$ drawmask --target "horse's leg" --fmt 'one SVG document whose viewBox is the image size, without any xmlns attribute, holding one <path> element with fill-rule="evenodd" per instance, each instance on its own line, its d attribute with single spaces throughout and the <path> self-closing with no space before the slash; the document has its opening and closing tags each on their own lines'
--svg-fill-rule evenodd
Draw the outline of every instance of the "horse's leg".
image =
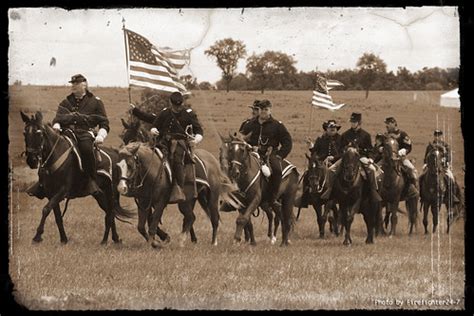
<svg viewBox="0 0 474 316">
<path fill-rule="evenodd" d="M 140 205 L 136 205 L 138 206 L 138 222 L 137 229 L 141 235 L 145 238 L 146 241 L 148 241 L 148 233 L 147 233 L 145 225 L 148 219 L 148 215 L 149 211 L 150 210 L 142 208 Z"/>
<path fill-rule="evenodd" d="M 428 234 L 428 215 L 429 209 L 431 205 L 431 203 L 427 201 L 426 200 L 423 204 L 423 223 L 425 231 L 425 234 Z"/>
<path fill-rule="evenodd" d="M 183 221 L 183 223 L 181 235 L 179 241 L 179 246 L 183 248 L 187 237 L 187 233 L 190 233 L 190 231 L 192 227 L 195 220 L 195 216 L 193 212 L 194 205 L 196 200 L 192 198 L 192 200 L 185 201 L 181 203 L 178 203 L 178 207 L 180 211 L 183 215 L 184 216 Z M 196 236 L 194 234 L 194 240 L 191 241 L 196 242 L 197 242 Z"/>
<path fill-rule="evenodd" d="M 344 226 L 345 230 L 345 237 L 343 243 L 345 245 L 349 245 L 351 244 L 350 231 L 352 221 L 350 217 L 348 205 L 342 205 L 341 204 L 340 209 L 342 216 L 342 222 Z"/>
<path fill-rule="evenodd" d="M 42 217 L 41 219 L 35 235 L 33 239 L 34 242 L 40 242 L 42 241 L 42 237 L 41 237 L 44 231 L 44 229 L 45 221 L 54 206 L 58 204 L 65 196 L 65 189 L 61 189 L 60 191 L 53 196 L 43 208 L 42 211 Z"/>
<path fill-rule="evenodd" d="M 417 205 L 417 197 L 409 199 L 406 202 L 406 207 L 409 214 L 409 219 L 410 223 L 409 234 L 410 236 L 413 232 L 413 229 L 414 227 L 416 232 L 417 222 L 417 212 L 418 214 Z"/>
<path fill-rule="evenodd" d="M 250 245 L 255 246 L 256 246 L 256 242 L 254 234 L 253 224 L 252 223 L 251 218 L 249 218 L 249 220 L 247 224 L 249 233 L 250 241 Z"/>
<path fill-rule="evenodd" d="M 391 215 L 389 207 L 389 203 L 388 202 L 385 206 L 385 212 L 384 223 L 385 229 L 388 229 L 388 226 L 390 222 L 390 217 Z"/>
<path fill-rule="evenodd" d="M 277 240 L 277 232 L 280 225 L 281 213 L 277 213 L 279 212 L 277 210 L 273 218 L 274 225 L 273 228 L 273 235 L 271 241 L 272 244 L 275 244 Z"/>
<path fill-rule="evenodd" d="M 376 206 L 374 205 L 370 205 L 363 211 L 363 215 L 365 223 L 366 223 L 367 233 L 366 244 L 373 244 L 374 242 L 375 219 L 376 211 Z"/>
<path fill-rule="evenodd" d="M 153 204 L 153 210 L 154 210 L 151 216 L 151 222 L 149 222 L 148 227 L 149 228 L 148 235 L 148 242 L 153 248 L 157 248 L 161 246 L 159 242 L 155 240 L 155 236 L 157 233 L 158 228 L 158 224 L 161 219 L 164 209 L 166 206 L 166 199 L 160 198 L 155 202 Z M 157 194 L 157 196 L 163 196 L 163 194 Z"/>
<path fill-rule="evenodd" d="M 243 232 L 244 230 L 244 238 L 245 242 L 249 242 L 250 240 L 250 235 L 249 226 L 247 223 L 244 227 Z"/>
<path fill-rule="evenodd" d="M 111 228 L 112 228 L 112 223 L 114 223 L 114 215 L 115 217 L 114 211 L 108 200 L 104 192 L 93 196 L 95 200 L 96 200 L 100 207 L 105 213 L 104 221 L 105 223 L 105 228 L 103 238 L 101 242 L 102 245 L 106 245 L 108 240 L 108 236 Z M 118 238 L 118 235 L 114 237 Z M 114 241 L 116 241 L 115 238 Z"/>
<path fill-rule="evenodd" d="M 170 237 L 158 224 L 157 228 L 157 232 L 156 233 L 161 240 L 166 243 L 169 243 L 170 241 Z M 149 227 L 152 221 L 152 215 L 153 211 L 151 207 L 150 208 L 146 210 L 147 219 L 148 227 Z M 148 238 L 148 234 L 146 232 L 147 236 L 146 239 Z M 161 218 L 160 217 L 159 222 L 161 222 Z"/>
<path fill-rule="evenodd" d="M 243 230 L 245 225 L 249 222 L 251 214 L 257 208 L 260 203 L 260 198 L 254 198 L 249 204 L 246 209 L 242 210 L 239 214 L 236 220 L 236 230 L 234 236 L 234 241 L 238 243 L 241 241 L 242 230 Z"/>
<path fill-rule="evenodd" d="M 59 204 L 55 204 L 57 205 L 53 206 L 54 214 L 57 226 L 59 231 L 61 243 L 66 244 L 68 241 L 64 228 L 63 221 Z"/>
<path fill-rule="evenodd" d="M 398 203 L 387 203 L 387 210 L 390 210 L 391 218 L 391 227 L 389 235 L 390 237 L 396 235 L 396 226 L 398 222 L 398 217 L 397 213 L 398 209 Z"/>
<path fill-rule="evenodd" d="M 266 208 L 263 209 L 267 217 L 268 221 L 268 228 L 267 235 L 271 242 L 273 239 L 273 221 L 274 217 L 272 209 L 264 207 Z"/>
<path fill-rule="evenodd" d="M 211 240 L 212 245 L 217 246 L 217 233 L 219 224 L 220 216 L 218 209 L 219 207 L 219 196 L 214 192 L 210 191 L 208 192 L 209 196 L 208 203 L 206 204 L 200 202 L 201 206 L 208 209 L 210 217 L 212 228 L 212 242 Z"/>
<path fill-rule="evenodd" d="M 433 204 L 431 208 L 433 223 L 433 228 L 432 230 L 433 234 L 436 233 L 437 228 L 438 224 L 438 217 L 440 209 L 440 203 L 438 198 L 436 202 L 436 203 Z"/>
</svg>

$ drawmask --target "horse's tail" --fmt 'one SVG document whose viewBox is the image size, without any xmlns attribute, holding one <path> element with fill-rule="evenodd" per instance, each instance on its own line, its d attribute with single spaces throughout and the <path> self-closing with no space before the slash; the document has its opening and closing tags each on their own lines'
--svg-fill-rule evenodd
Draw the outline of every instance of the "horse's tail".
<svg viewBox="0 0 474 316">
<path fill-rule="evenodd" d="M 131 224 L 133 224 L 125 219 L 128 219 L 133 218 L 135 215 L 136 214 L 132 211 L 125 209 L 120 205 L 119 197 L 118 194 L 114 200 L 114 202 L 115 218 L 120 221 L 126 223 Z"/>
</svg>

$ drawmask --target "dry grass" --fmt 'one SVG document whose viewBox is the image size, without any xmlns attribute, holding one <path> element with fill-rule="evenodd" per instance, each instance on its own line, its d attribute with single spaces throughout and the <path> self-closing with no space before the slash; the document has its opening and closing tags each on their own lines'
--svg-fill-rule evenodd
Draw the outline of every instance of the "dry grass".
<svg viewBox="0 0 474 316">
<path fill-rule="evenodd" d="M 159 251 L 149 248 L 133 226 L 117 223 L 123 245 L 99 246 L 103 231 L 103 214 L 92 198 L 71 201 L 64 222 L 70 242 L 61 246 L 53 215 L 47 220 L 43 243 L 38 245 L 31 243 L 45 201 L 32 198 L 21 192 L 25 185 L 35 179 L 35 171 L 28 170 L 19 156 L 24 147 L 19 109 L 42 110 L 47 120 L 51 120 L 57 104 L 68 92 L 67 88 L 39 87 L 15 87 L 10 90 L 10 157 L 13 168 L 10 219 L 11 227 L 10 274 L 15 285 L 17 301 L 32 309 L 155 309 L 167 307 L 177 309 L 306 309 L 401 308 L 381 305 L 381 299 L 401 299 L 405 304 L 402 308 L 433 308 L 464 309 L 464 233 L 462 220 L 457 222 L 450 237 L 445 232 L 445 215 L 444 211 L 439 234 L 424 236 L 420 220 L 416 235 L 407 237 L 407 216 L 400 215 L 399 236 L 392 238 L 377 238 L 375 245 L 365 245 L 365 226 L 361 216 L 357 216 L 353 228 L 353 247 L 343 247 L 341 237 L 330 236 L 323 240 L 319 240 L 313 210 L 303 210 L 289 248 L 271 246 L 266 237 L 267 219 L 253 218 L 258 245 L 254 247 L 247 245 L 233 246 L 231 242 L 235 226 L 236 213 L 222 214 L 217 248 L 210 245 L 211 224 L 200 208 L 196 208 L 197 220 L 195 225 L 199 241 L 196 245 L 188 241 L 184 248 L 179 248 L 176 241 L 181 228 L 182 217 L 174 206 L 169 206 L 165 212 L 163 227 L 171 234 L 172 242 L 168 247 Z M 336 113 L 314 109 L 312 135 L 319 134 L 321 122 L 333 117 L 343 122 L 343 130 L 348 126 L 347 119 L 352 111 L 363 112 L 366 129 L 373 133 L 383 129 L 383 117 L 395 115 L 400 124 L 414 139 L 414 155 L 419 170 L 425 146 L 436 123 L 436 114 L 440 123 L 449 121 L 453 137 L 454 173 L 462 179 L 463 153 L 459 114 L 456 110 L 434 107 L 440 92 L 418 93 L 417 102 L 413 103 L 412 92 L 372 92 L 367 102 L 363 98 L 363 92 L 334 92 L 333 99 L 351 105 Z M 205 127 L 205 140 L 202 146 L 217 155 L 217 130 L 225 133 L 236 128 L 247 115 L 247 105 L 257 98 L 268 98 L 273 102 L 275 116 L 285 122 L 294 139 L 294 148 L 290 157 L 301 170 L 304 165 L 304 137 L 308 132 L 310 113 L 308 102 L 312 92 L 293 92 L 281 91 L 262 94 L 255 92 L 197 92 L 192 102 Z M 111 120 L 112 132 L 106 142 L 117 147 L 121 143 L 117 136 L 121 130 L 120 120 L 127 108 L 127 95 L 124 89 L 101 88 L 92 90 L 104 100 Z M 459 304 L 444 306 L 405 306 L 408 299 L 445 299 L 451 297 Z M 133 200 L 124 198 L 122 204 L 134 209 Z"/>
</svg>

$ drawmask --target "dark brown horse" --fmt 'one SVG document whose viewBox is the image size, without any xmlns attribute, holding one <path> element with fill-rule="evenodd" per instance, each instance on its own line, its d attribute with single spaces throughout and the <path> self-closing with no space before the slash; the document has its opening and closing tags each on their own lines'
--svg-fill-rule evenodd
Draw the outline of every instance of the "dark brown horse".
<svg viewBox="0 0 474 316">
<path fill-rule="evenodd" d="M 314 155 L 310 156 L 306 155 L 308 162 L 308 169 L 304 177 L 307 182 L 308 192 L 308 201 L 313 207 L 316 214 L 319 231 L 319 238 L 325 238 L 325 226 L 329 218 L 330 231 L 335 233 L 336 236 L 339 236 L 339 213 L 336 204 L 334 200 L 325 201 L 320 198 L 325 186 L 327 167 L 327 161 L 321 161 Z M 300 209 L 299 208 L 297 218 L 298 220 Z"/>
<path fill-rule="evenodd" d="M 266 200 L 268 194 L 267 189 L 268 184 L 262 173 L 260 160 L 254 152 L 252 148 L 249 144 L 239 137 L 233 137 L 230 144 L 228 157 L 230 165 L 229 172 L 231 179 L 237 184 L 239 188 L 246 196 L 245 206 L 239 210 L 239 215 L 236 221 L 236 229 L 234 237 L 235 242 L 240 242 L 243 229 L 247 224 L 251 223 L 251 215 L 262 202 Z M 289 245 L 289 236 L 294 223 L 293 207 L 295 199 L 299 176 L 295 167 L 289 170 L 288 176 L 283 177 L 277 196 L 281 203 L 281 210 L 273 210 L 279 213 L 282 225 L 282 246 Z M 255 244 L 253 230 L 250 231 L 251 237 L 251 242 Z M 289 163 L 283 159 L 282 164 L 283 170 Z"/>
<path fill-rule="evenodd" d="M 257 215 L 254 213 L 251 214 L 256 217 L 260 214 L 259 210 L 262 209 L 265 213 L 267 217 L 268 221 L 268 230 L 267 235 L 270 240 L 271 244 L 275 243 L 277 239 L 277 231 L 280 223 L 280 219 L 279 214 L 275 213 L 272 208 L 267 205 L 262 205 L 257 208 Z M 229 176 L 229 170 L 230 164 L 229 155 L 230 145 L 232 141 L 232 135 L 229 135 L 229 138 L 226 138 L 219 134 L 221 141 L 221 146 L 219 149 L 219 160 L 221 168 L 224 173 Z M 251 242 L 254 246 L 255 240 L 251 241 L 251 233 L 249 232 L 253 230 L 253 225 L 250 220 L 244 228 L 245 242 Z"/>
<path fill-rule="evenodd" d="M 41 112 L 37 112 L 34 116 L 30 117 L 21 112 L 21 116 L 25 124 L 24 133 L 26 148 L 26 160 L 30 168 L 35 169 L 39 166 L 40 184 L 42 185 L 44 194 L 48 201 L 42 212 L 42 217 L 33 240 L 35 242 L 41 242 L 46 218 L 53 209 L 62 244 L 67 243 L 68 239 L 65 232 L 59 203 L 65 199 L 72 199 L 86 196 L 89 194 L 85 189 L 88 179 L 80 169 L 77 157 L 74 153 L 75 149 L 70 141 L 56 131 L 48 124 L 44 124 Z M 105 213 L 105 229 L 102 244 L 107 242 L 110 229 L 112 230 L 112 240 L 117 243 L 121 242 L 117 233 L 114 218 L 121 220 L 132 217 L 132 213 L 122 208 L 119 202 L 119 195 L 115 189 L 119 179 L 116 164 L 118 160 L 118 152 L 112 148 L 102 147 L 100 152 L 102 161 L 108 162 L 109 173 L 97 173 L 97 183 L 101 189 L 100 193 L 94 196 L 100 207 Z"/>
<path fill-rule="evenodd" d="M 386 223 L 390 217 L 391 223 L 391 229 L 388 236 L 394 236 L 396 232 L 396 227 L 398 220 L 397 212 L 399 211 L 399 202 L 405 199 L 406 201 L 406 207 L 408 212 L 410 225 L 409 230 L 409 234 L 412 234 L 413 230 L 416 226 L 417 216 L 417 197 L 405 198 L 403 193 L 406 183 L 405 179 L 402 173 L 402 162 L 401 158 L 398 154 L 399 147 L 398 142 L 396 139 L 390 137 L 385 140 L 383 150 L 383 157 L 381 163 L 383 174 L 382 186 L 380 190 L 380 194 L 383 200 L 382 204 L 386 206 L 386 213 L 387 211 Z"/>
<path fill-rule="evenodd" d="M 121 159 L 119 165 L 122 170 L 122 176 L 118 189 L 121 194 L 128 195 L 132 193 L 139 203 L 139 215 L 138 230 L 147 241 L 154 247 L 160 246 L 159 242 L 154 239 L 165 207 L 168 203 L 171 192 L 171 187 L 172 180 L 164 159 L 154 152 L 152 148 L 142 143 L 130 143 L 119 151 Z M 178 207 L 184 218 L 180 241 L 180 246 L 183 246 L 187 236 L 190 232 L 195 219 L 193 211 L 197 199 L 202 208 L 210 218 L 212 225 L 212 244 L 217 246 L 217 232 L 219 221 L 218 205 L 219 199 L 235 189 L 228 178 L 221 172 L 218 161 L 208 152 L 202 149 L 195 149 L 196 160 L 201 161 L 205 169 L 200 169 L 201 163 L 196 161 L 196 177 L 199 181 L 197 187 L 197 197 L 194 196 L 194 183 L 187 182 L 184 189 L 186 197 L 186 201 L 178 203 Z M 145 224 L 148 219 L 148 235 L 145 228 Z M 148 213 L 153 210 L 150 221 Z"/>
<path fill-rule="evenodd" d="M 352 244 L 352 240 L 350 235 L 351 231 L 351 227 L 355 214 L 362 213 L 367 227 L 367 234 L 366 243 L 370 244 L 374 242 L 375 221 L 378 208 L 380 207 L 378 202 L 374 201 L 370 192 L 368 183 L 362 178 L 361 171 L 362 166 L 360 162 L 360 156 L 356 148 L 352 147 L 348 147 L 343 154 L 341 158 L 341 170 L 336 177 L 332 194 L 339 206 L 339 210 L 345 230 L 345 238 L 343 244 L 348 245 Z"/>
<path fill-rule="evenodd" d="M 428 213 L 431 208 L 433 227 L 432 232 L 435 233 L 437 228 L 439 216 L 442 204 L 445 204 L 447 211 L 447 234 L 450 230 L 450 227 L 454 221 L 459 215 L 458 204 L 454 204 L 452 199 L 449 198 L 451 194 L 454 194 L 454 188 L 448 188 L 442 161 L 443 157 L 443 154 L 439 149 L 435 148 L 427 154 L 427 172 L 419 179 L 420 189 L 420 200 L 423 211 L 423 223 L 425 231 L 425 234 L 428 234 Z"/>
</svg>

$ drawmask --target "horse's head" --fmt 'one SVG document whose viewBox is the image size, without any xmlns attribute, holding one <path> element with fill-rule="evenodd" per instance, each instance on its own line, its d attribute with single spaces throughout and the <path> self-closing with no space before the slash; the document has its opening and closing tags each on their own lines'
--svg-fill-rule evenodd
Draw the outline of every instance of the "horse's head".
<svg viewBox="0 0 474 316">
<path fill-rule="evenodd" d="M 325 174 L 325 169 L 324 165 L 321 161 L 317 159 L 316 155 L 308 156 L 306 153 L 306 157 L 308 161 L 308 169 L 307 174 L 308 184 L 312 192 L 321 192 L 323 188 L 323 183 Z"/>
<path fill-rule="evenodd" d="M 429 152 L 427 156 L 427 164 L 428 172 L 432 174 L 438 174 L 442 173 L 443 167 L 443 162 L 444 156 L 442 151 L 438 148 L 435 148 Z"/>
<path fill-rule="evenodd" d="M 141 125 L 139 120 L 133 119 L 126 123 L 124 119 L 121 119 L 122 124 L 124 128 L 120 135 L 118 136 L 121 138 L 125 145 L 126 145 L 132 142 L 146 142 L 148 141 L 146 133 L 142 130 Z"/>
<path fill-rule="evenodd" d="M 130 191 L 134 186 L 137 181 L 139 170 L 139 158 L 137 153 L 141 143 L 131 143 L 119 149 L 119 161 L 117 165 L 120 171 L 120 180 L 117 187 L 118 192 L 123 195 L 129 195 Z"/>
<path fill-rule="evenodd" d="M 359 173 L 360 163 L 359 158 L 360 160 L 360 155 L 355 147 L 348 147 L 342 156 L 341 166 L 343 179 L 347 182 L 353 182 L 356 178 Z"/>
<path fill-rule="evenodd" d="M 391 137 L 389 137 L 385 140 L 384 145 L 383 154 L 383 158 L 385 162 L 394 162 L 400 160 L 400 158 L 398 154 L 399 149 L 399 145 L 397 140 Z"/>
<path fill-rule="evenodd" d="M 229 175 L 233 181 L 237 181 L 241 175 L 246 173 L 246 169 L 248 168 L 249 152 L 252 148 L 241 136 L 236 134 L 231 136 L 231 141 L 229 144 L 227 160 L 230 162 L 229 165 L 230 169 Z"/>
<path fill-rule="evenodd" d="M 20 112 L 23 122 L 25 123 L 24 134 L 26 149 L 26 160 L 29 167 L 33 169 L 37 168 L 40 160 L 44 144 L 44 130 L 42 113 L 38 111 L 34 116 L 29 117 L 22 112 Z"/>
</svg>

